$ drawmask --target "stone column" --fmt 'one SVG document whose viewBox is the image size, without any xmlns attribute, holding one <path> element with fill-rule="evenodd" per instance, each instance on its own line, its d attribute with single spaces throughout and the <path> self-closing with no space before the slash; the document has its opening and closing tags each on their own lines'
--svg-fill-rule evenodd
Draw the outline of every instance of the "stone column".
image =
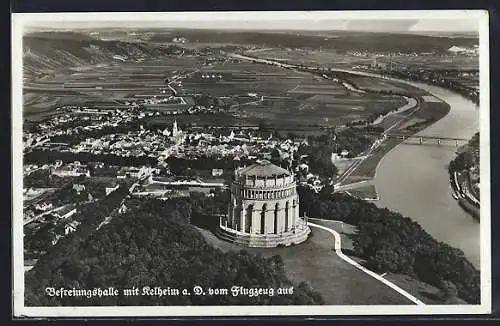
<svg viewBox="0 0 500 326">
<path fill-rule="evenodd" d="M 252 228 L 251 232 L 254 233 L 260 233 L 260 224 L 261 226 L 260 219 L 260 209 L 255 205 L 254 204 L 254 208 L 252 211 Z"/>
<path fill-rule="evenodd" d="M 232 198 L 231 198 L 228 205 L 228 218 L 227 218 L 229 225 L 229 227 L 232 227 L 232 222 L 234 214 L 233 209 L 233 203 Z"/>
<path fill-rule="evenodd" d="M 232 228 L 236 230 L 238 229 L 238 225 L 239 219 L 237 215 L 238 214 L 238 210 L 236 206 L 233 206 L 233 215 L 232 224 Z"/>
<path fill-rule="evenodd" d="M 283 218 L 284 222 L 284 230 L 285 232 L 289 231 L 289 230 L 291 226 L 289 222 L 290 209 L 289 205 L 287 201 L 285 201 L 284 204 Z"/>
<path fill-rule="evenodd" d="M 280 201 L 280 203 L 278 203 L 277 212 L 277 233 L 279 234 L 283 232 L 284 232 L 284 214 L 283 205 Z"/>
<path fill-rule="evenodd" d="M 246 223 L 245 218 L 246 220 L 246 211 L 244 207 L 245 206 L 242 206 L 240 212 L 240 230 L 241 232 L 245 232 Z"/>
<path fill-rule="evenodd" d="M 278 213 L 279 205 L 274 205 L 273 214 L 273 233 L 275 234 L 279 234 L 280 232 L 280 226 L 279 217 Z"/>
<path fill-rule="evenodd" d="M 295 216 L 296 222 L 297 224 L 297 222 L 300 218 L 299 203 L 297 198 L 296 203 L 296 212 Z"/>
<path fill-rule="evenodd" d="M 266 234 L 266 230 L 268 225 L 267 217 L 268 215 L 268 211 L 267 204 L 265 211 L 263 206 L 262 204 L 260 214 L 259 213 L 260 220 L 260 233 L 262 234 Z"/>
<path fill-rule="evenodd" d="M 269 207 L 266 212 L 265 217 L 266 218 L 265 225 L 265 230 L 264 234 L 274 233 L 274 211 L 275 213 L 274 207 Z"/>
<path fill-rule="evenodd" d="M 246 205 L 247 209 L 245 209 L 245 233 L 251 233 L 252 231 L 252 214 L 253 206 L 251 207 L 247 206 Z M 249 208 L 252 208 L 252 210 L 249 210 Z"/>
</svg>

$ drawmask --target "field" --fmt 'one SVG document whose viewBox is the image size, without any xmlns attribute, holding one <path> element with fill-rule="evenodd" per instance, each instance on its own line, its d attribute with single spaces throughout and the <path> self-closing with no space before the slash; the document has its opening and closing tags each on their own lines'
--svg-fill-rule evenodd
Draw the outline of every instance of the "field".
<svg viewBox="0 0 500 326">
<path fill-rule="evenodd" d="M 380 91 L 388 92 L 392 92 L 409 96 L 415 96 L 428 94 L 422 90 L 407 84 L 394 81 L 386 80 L 379 78 L 374 77 L 357 75 L 349 74 L 345 74 L 346 79 L 357 87 L 364 90 L 376 92 L 382 92 Z"/>
<path fill-rule="evenodd" d="M 197 72 L 191 75 L 182 82 L 181 93 L 186 94 L 208 94 L 225 99 L 231 99 L 234 104 L 230 106 L 230 111 L 237 120 L 235 124 L 248 124 L 271 123 L 275 128 L 291 129 L 297 125 L 322 126 L 331 126 L 365 118 L 372 114 L 389 109 L 396 108 L 404 104 L 404 100 L 397 96 L 381 96 L 370 94 L 361 94 L 347 90 L 344 86 L 337 82 L 319 77 L 312 74 L 265 65 L 245 62 L 232 62 L 202 68 Z M 191 117 L 196 124 L 200 123 L 201 118 Z M 164 118 L 158 117 L 160 121 Z"/>
<path fill-rule="evenodd" d="M 220 45 L 196 42 L 197 46 L 175 47 L 168 42 L 164 44 L 144 39 L 141 44 L 122 39 L 114 41 L 96 41 L 87 36 L 73 33 L 38 33 L 25 39 L 25 54 L 24 113 L 27 118 L 37 121 L 51 115 L 55 108 L 66 105 L 82 105 L 94 107 L 120 107 L 144 97 L 177 95 L 197 101 L 198 95 L 208 96 L 226 109 L 227 113 L 213 116 L 203 115 L 178 116 L 180 123 L 195 125 L 255 125 L 266 123 L 281 131 L 297 129 L 307 133 L 317 133 L 320 127 L 329 127 L 367 118 L 380 112 L 395 109 L 405 104 L 400 96 L 380 96 L 376 94 L 363 94 L 347 89 L 342 83 L 309 73 L 246 61 L 232 58 L 219 50 Z M 269 48 L 259 52 L 259 55 L 296 60 L 309 59 L 320 65 L 324 63 L 340 65 L 351 62 L 353 58 L 330 51 L 297 49 L 293 50 Z M 164 123 L 171 124 L 171 118 L 160 116 L 149 120 L 148 124 L 161 127 Z"/>
<path fill-rule="evenodd" d="M 161 95 L 163 90 L 168 89 L 165 83 L 165 78 L 175 75 L 189 74 L 194 71 L 197 62 L 194 57 L 166 57 L 158 59 L 153 59 L 147 62 L 112 62 L 108 64 L 90 65 L 76 69 L 62 69 L 37 79 L 26 81 L 24 85 L 24 111 L 27 115 L 44 111 L 53 111 L 57 106 L 70 105 L 91 105 L 95 107 L 101 107 L 121 104 L 127 100 L 133 100 L 136 95 L 148 95 L 152 96 Z"/>
<path fill-rule="evenodd" d="M 56 72 L 25 83 L 24 88 L 24 112 L 34 120 L 41 119 L 58 106 L 70 104 L 100 107 L 119 106 L 140 96 L 161 96 L 165 90 L 171 92 L 165 84 L 165 78 L 179 80 L 173 86 L 180 96 L 202 94 L 217 98 L 229 104 L 229 114 L 214 117 L 200 116 L 178 117 L 182 122 L 198 125 L 215 124 L 254 125 L 265 122 L 273 124 L 276 128 L 284 130 L 292 129 L 297 125 L 310 126 L 331 126 L 365 118 L 373 113 L 401 106 L 404 102 L 399 96 L 380 96 L 351 92 L 340 83 L 311 74 L 277 67 L 234 60 L 228 60 L 208 65 L 201 64 L 197 58 L 186 56 L 170 56 L 139 62 L 115 62 Z M 170 125 L 171 120 L 158 117 L 148 123 L 161 126 L 163 121 Z"/>
</svg>

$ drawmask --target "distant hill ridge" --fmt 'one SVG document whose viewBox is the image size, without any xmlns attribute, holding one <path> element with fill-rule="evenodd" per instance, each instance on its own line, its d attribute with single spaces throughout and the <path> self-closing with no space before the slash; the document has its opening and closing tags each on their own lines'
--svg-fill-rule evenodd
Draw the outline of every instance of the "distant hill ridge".
<svg viewBox="0 0 500 326">
<path fill-rule="evenodd" d="M 50 73 L 58 69 L 65 69 L 85 65 L 92 65 L 106 63 L 110 63 L 114 57 L 118 56 L 135 60 L 145 58 L 171 54 L 182 49 L 173 45 L 166 46 L 158 43 L 152 44 L 141 42 L 131 42 L 111 40 L 101 40 L 84 34 L 64 31 L 65 32 L 38 32 L 26 34 L 23 39 L 23 63 L 24 77 L 28 79 L 39 74 Z"/>
<path fill-rule="evenodd" d="M 89 35 L 89 31 L 74 32 L 70 31 L 39 31 L 26 34 L 23 39 L 24 69 L 25 79 L 41 73 L 49 73 L 57 69 L 111 62 L 116 55 L 134 60 L 171 54 L 183 49 L 171 44 L 173 37 L 185 37 L 188 42 L 249 45 L 273 47 L 325 49 L 333 49 L 339 51 L 366 51 L 374 53 L 387 52 L 419 53 L 424 52 L 444 53 L 453 46 L 472 47 L 478 43 L 477 38 L 457 37 L 440 37 L 419 35 L 355 32 L 320 32 L 320 34 L 291 31 L 287 33 L 268 31 L 224 31 L 184 29 L 174 30 L 138 31 L 133 34 L 148 34 L 148 40 L 114 40 L 113 37 L 122 38 L 127 35 L 124 31 L 110 31 L 95 29 L 99 34 L 95 37 Z M 98 35 L 104 35 L 107 40 L 99 39 Z"/>
</svg>

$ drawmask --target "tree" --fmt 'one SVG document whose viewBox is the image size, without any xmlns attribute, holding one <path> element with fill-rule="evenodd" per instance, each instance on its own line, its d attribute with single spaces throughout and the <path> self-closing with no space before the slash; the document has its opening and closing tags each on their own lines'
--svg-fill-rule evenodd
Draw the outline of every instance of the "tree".
<svg viewBox="0 0 500 326">
<path fill-rule="evenodd" d="M 452 282 L 447 280 L 443 280 L 440 284 L 440 289 L 441 289 L 445 299 L 450 299 L 457 296 L 458 295 L 458 291 L 456 285 Z"/>
</svg>

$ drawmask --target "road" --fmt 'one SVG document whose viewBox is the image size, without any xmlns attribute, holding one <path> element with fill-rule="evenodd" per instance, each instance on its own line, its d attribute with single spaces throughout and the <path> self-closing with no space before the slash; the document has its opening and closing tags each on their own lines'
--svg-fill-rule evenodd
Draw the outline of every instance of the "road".
<svg viewBox="0 0 500 326">
<path fill-rule="evenodd" d="M 308 223 L 309 226 L 316 227 L 324 230 L 328 232 L 334 236 L 335 250 L 336 254 L 342 259 L 353 266 L 372 277 L 383 283 L 394 290 L 413 302 L 418 305 L 426 305 L 417 298 L 386 279 L 361 265 L 347 256 L 342 252 L 341 241 L 341 237 L 339 233 L 334 230 L 324 226 L 309 222 Z"/>
<path fill-rule="evenodd" d="M 58 207 L 57 207 L 48 211 L 44 212 L 29 219 L 26 220 L 25 219 L 23 224 L 26 225 L 33 222 L 37 221 L 43 217 L 48 215 L 59 211 L 73 204 L 68 204 Z"/>
</svg>

